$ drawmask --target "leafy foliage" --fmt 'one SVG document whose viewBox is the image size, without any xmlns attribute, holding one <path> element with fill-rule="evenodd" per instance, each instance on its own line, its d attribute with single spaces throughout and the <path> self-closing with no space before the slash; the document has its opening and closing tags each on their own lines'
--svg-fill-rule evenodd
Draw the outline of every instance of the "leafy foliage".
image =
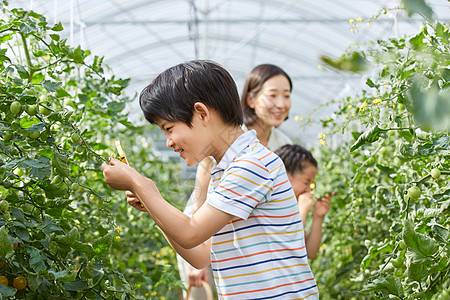
<svg viewBox="0 0 450 300">
<path fill-rule="evenodd" d="M 144 218 L 127 205 L 124 194 L 115 192 L 104 184 L 100 166 L 112 152 L 114 140 L 119 138 L 129 150 L 130 162 L 156 181 L 163 192 L 175 191 L 166 195 L 166 199 L 176 204 L 183 192 L 182 184 L 172 180 L 180 173 L 177 164 L 169 165 L 148 152 L 152 147 L 149 142 L 136 137 L 149 133 L 130 123 L 124 109 L 130 101 L 122 92 L 130 80 L 104 74 L 103 57 L 93 56 L 89 51 L 70 47 L 57 33 L 63 29 L 61 23 L 50 27 L 44 17 L 34 12 L 17 9 L 9 10 L 4 4 L 0 26 L 0 197 L 0 274 L 8 279 L 9 286 L 0 285 L 0 298 L 33 299 L 115 299 L 171 297 L 180 293 L 180 283 L 177 279 L 175 256 L 150 218 Z"/>
<path fill-rule="evenodd" d="M 312 265 L 323 299 L 447 299 L 450 286 L 449 273 L 450 237 L 450 135 L 450 78 L 449 74 L 450 50 L 450 31 L 448 25 L 429 20 L 421 28 L 420 32 L 412 36 L 380 41 L 373 46 L 358 50 L 371 64 L 375 74 L 366 79 L 367 87 L 357 96 L 339 100 L 339 107 L 332 117 L 322 121 L 329 135 L 342 133 L 349 138 L 342 144 L 319 148 L 318 159 L 323 162 L 319 174 L 317 190 L 322 193 L 336 191 L 331 210 L 325 226 L 321 251 Z M 432 14 L 423 1 L 404 1 L 410 14 L 419 13 L 430 18 Z"/>
</svg>

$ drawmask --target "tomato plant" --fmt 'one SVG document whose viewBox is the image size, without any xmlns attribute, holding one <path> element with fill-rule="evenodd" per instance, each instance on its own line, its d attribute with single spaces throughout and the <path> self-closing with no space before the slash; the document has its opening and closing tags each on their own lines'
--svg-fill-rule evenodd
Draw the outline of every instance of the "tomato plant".
<svg viewBox="0 0 450 300">
<path fill-rule="evenodd" d="M 323 232 L 323 244 L 317 258 L 311 263 L 323 299 L 439 299 L 450 287 L 450 253 L 450 134 L 450 71 L 448 67 L 450 48 L 450 33 L 449 26 L 430 19 L 425 21 L 419 32 L 410 36 L 381 40 L 354 48 L 371 64 L 373 72 L 364 74 L 365 88 L 352 97 L 334 100 L 338 107 L 332 117 L 322 120 L 327 136 L 344 133 L 344 142 L 315 149 L 316 156 L 321 163 L 317 181 L 317 193 L 336 192 L 330 211 L 325 220 Z"/>
<path fill-rule="evenodd" d="M 0 298 L 33 299 L 114 299 L 179 297 L 181 284 L 176 269 L 175 255 L 151 219 L 129 207 L 124 194 L 112 190 L 104 183 L 100 165 L 110 156 L 114 156 L 114 140 L 119 139 L 127 146 L 130 163 L 139 167 L 141 172 L 153 178 L 166 194 L 166 199 L 176 204 L 184 193 L 183 183 L 173 180 L 181 170 L 178 164 L 168 164 L 152 153 L 153 146 L 149 144 L 154 129 L 135 125 L 128 120 L 127 107 L 131 100 L 123 93 L 129 81 L 104 72 L 103 57 L 91 55 L 90 51 L 68 46 L 59 33 L 63 28 L 61 24 L 50 26 L 44 16 L 34 12 L 8 8 L 4 2 L 0 25 L 0 224 L 0 250 L 1 272 L 12 285 L 0 285 Z"/>
</svg>

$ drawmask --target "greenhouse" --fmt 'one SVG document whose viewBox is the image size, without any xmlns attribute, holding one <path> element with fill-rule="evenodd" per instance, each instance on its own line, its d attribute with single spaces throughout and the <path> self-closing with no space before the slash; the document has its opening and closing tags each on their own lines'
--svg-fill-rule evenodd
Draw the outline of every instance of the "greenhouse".
<svg viewBox="0 0 450 300">
<path fill-rule="evenodd" d="M 0 45 L 0 178 L 0 299 L 433 299 L 450 299 L 450 210 L 450 41 L 450 4 L 446 0 L 340 1 L 172 0 L 168 1 L 14 0 L 1 2 Z M 197 80 L 205 69 L 214 68 L 208 87 L 227 86 L 226 92 L 243 98 L 231 119 L 211 119 L 235 108 L 218 94 L 195 102 L 202 83 Z M 189 90 L 193 119 L 185 125 L 176 105 L 179 98 L 166 98 L 155 110 L 152 96 L 163 91 L 168 86 L 178 93 Z M 238 142 L 254 134 L 259 148 L 239 152 L 221 177 L 214 177 Z M 158 75 L 176 71 L 177 64 L 189 77 L 172 76 L 169 83 L 153 81 Z M 276 73 L 250 87 L 253 71 L 269 69 Z M 199 228 L 199 224 L 211 225 L 218 230 Z M 299 230 L 290 240 L 280 237 Z M 114 170 L 124 171 L 113 182 Z M 297 159 L 286 150 L 302 153 Z M 244 206 L 253 208 L 243 216 Z M 195 253 L 208 253 L 197 260 Z M 302 146 L 289 148 L 283 144 Z"/>
</svg>

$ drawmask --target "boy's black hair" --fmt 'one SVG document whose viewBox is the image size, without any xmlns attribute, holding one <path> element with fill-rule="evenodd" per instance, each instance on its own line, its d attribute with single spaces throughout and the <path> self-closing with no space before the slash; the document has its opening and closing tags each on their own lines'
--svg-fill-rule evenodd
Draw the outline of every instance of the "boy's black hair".
<svg viewBox="0 0 450 300">
<path fill-rule="evenodd" d="M 290 91 L 292 92 L 293 85 L 291 79 L 287 73 L 282 69 L 276 65 L 268 64 L 262 64 L 257 66 L 247 75 L 242 94 L 241 95 L 241 107 L 243 112 L 243 116 L 245 125 L 250 126 L 256 122 L 258 118 L 254 109 L 249 106 L 247 100 L 248 95 L 255 97 L 261 90 L 265 82 L 273 77 L 279 75 L 283 75 L 288 79 L 290 86 Z"/>
<path fill-rule="evenodd" d="M 202 102 L 207 106 L 217 111 L 225 123 L 231 125 L 241 126 L 243 121 L 242 112 L 240 107 L 239 96 L 237 89 L 236 84 L 230 74 L 221 66 L 211 61 L 203 60 L 194 60 L 188 62 L 182 63 L 168 69 L 156 77 L 148 86 L 144 88 L 140 95 L 140 105 L 146 119 L 152 124 L 156 124 L 156 118 L 161 118 L 170 122 L 177 121 L 185 122 L 190 128 L 193 115 L 195 102 Z"/>
<path fill-rule="evenodd" d="M 287 144 L 274 151 L 282 160 L 285 165 L 287 173 L 292 175 L 298 172 L 302 172 L 308 165 L 312 165 L 317 168 L 318 166 L 317 162 L 313 156 L 312 156 L 311 152 L 299 145 Z"/>
</svg>

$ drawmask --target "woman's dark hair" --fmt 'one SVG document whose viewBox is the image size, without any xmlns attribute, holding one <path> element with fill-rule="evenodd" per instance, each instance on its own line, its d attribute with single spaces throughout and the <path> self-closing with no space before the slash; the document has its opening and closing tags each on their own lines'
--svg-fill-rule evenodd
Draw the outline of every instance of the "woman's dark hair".
<svg viewBox="0 0 450 300">
<path fill-rule="evenodd" d="M 249 106 L 247 100 L 248 95 L 255 97 L 261 90 L 265 82 L 275 76 L 279 75 L 283 75 L 288 79 L 290 86 L 290 90 L 291 92 L 293 87 L 291 79 L 286 72 L 279 67 L 271 64 L 263 64 L 254 68 L 247 76 L 241 96 L 241 106 L 243 113 L 243 120 L 245 125 L 250 126 L 254 124 L 258 118 L 256 114 L 254 109 Z"/>
<path fill-rule="evenodd" d="M 292 144 L 287 144 L 274 151 L 282 160 L 286 168 L 287 174 L 294 174 L 298 172 L 302 172 L 308 165 L 312 165 L 317 168 L 318 166 L 317 162 L 310 152 L 301 146 Z"/>
<path fill-rule="evenodd" d="M 242 113 L 239 101 L 239 96 L 235 82 L 229 73 L 224 68 L 213 62 L 204 60 L 194 60 L 177 65 L 166 70 L 156 77 L 140 94 L 140 105 L 146 119 L 152 124 L 156 124 L 156 118 L 161 118 L 168 121 L 182 121 L 190 127 L 193 115 L 195 102 L 202 102 L 207 106 L 217 111 L 226 124 L 242 126 Z"/>
</svg>

